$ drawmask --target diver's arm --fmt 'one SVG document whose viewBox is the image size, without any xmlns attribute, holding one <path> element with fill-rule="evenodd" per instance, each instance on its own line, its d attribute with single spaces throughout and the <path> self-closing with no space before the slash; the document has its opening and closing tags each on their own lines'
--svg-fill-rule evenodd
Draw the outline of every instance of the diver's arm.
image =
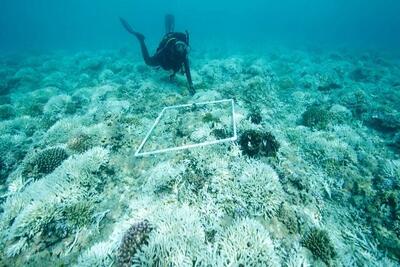
<svg viewBox="0 0 400 267">
<path fill-rule="evenodd" d="M 190 67 L 188 57 L 186 56 L 184 63 L 184 67 L 186 76 L 189 86 L 189 92 L 193 95 L 195 94 L 195 90 L 193 84 L 191 76 Z"/>
</svg>

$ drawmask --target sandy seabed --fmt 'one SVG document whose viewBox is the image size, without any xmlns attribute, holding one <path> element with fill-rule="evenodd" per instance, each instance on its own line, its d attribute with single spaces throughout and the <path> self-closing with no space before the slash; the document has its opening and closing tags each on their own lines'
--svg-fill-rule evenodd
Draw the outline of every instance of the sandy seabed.
<svg viewBox="0 0 400 267">
<path fill-rule="evenodd" d="M 195 53 L 191 56 L 193 77 L 197 94 L 189 96 L 184 75 L 170 81 L 166 72 L 148 67 L 125 51 L 15 55 L 0 58 L 0 266 L 333 266 L 399 266 L 400 257 L 400 61 L 372 51 L 358 54 L 344 50 L 292 50 L 275 48 L 261 55 L 253 54 L 221 55 L 217 53 Z M 166 106 L 234 98 L 238 141 L 145 157 L 133 157 L 135 152 L 161 110 Z M 222 139 L 232 136 L 232 115 L 228 106 L 218 105 L 172 111 L 164 116 L 144 148 L 150 150 Z"/>
</svg>

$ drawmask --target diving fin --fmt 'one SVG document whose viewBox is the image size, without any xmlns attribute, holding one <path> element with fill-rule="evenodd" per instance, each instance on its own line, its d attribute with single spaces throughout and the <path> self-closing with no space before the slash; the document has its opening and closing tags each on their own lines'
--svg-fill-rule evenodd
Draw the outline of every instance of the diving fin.
<svg viewBox="0 0 400 267">
<path fill-rule="evenodd" d="M 129 33 L 136 36 L 138 39 L 143 40 L 144 40 L 144 35 L 138 32 L 134 31 L 127 21 L 124 19 L 120 17 L 120 19 L 119 17 L 121 23 L 125 29 Z"/>
<path fill-rule="evenodd" d="M 121 23 L 126 30 L 130 33 L 134 35 L 135 33 L 135 32 L 126 20 L 120 17 L 120 19 L 119 17 Z"/>
</svg>

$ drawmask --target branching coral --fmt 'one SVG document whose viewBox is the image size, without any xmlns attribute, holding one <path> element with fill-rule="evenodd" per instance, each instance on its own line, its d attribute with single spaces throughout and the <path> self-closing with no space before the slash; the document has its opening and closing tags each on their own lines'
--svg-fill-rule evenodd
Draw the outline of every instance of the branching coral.
<svg viewBox="0 0 400 267">
<path fill-rule="evenodd" d="M 151 232 L 152 228 L 147 220 L 142 221 L 132 225 L 125 234 L 123 238 L 120 246 L 118 250 L 117 261 L 118 265 L 122 267 L 130 267 L 132 264 L 132 259 L 137 251 L 139 250 L 142 245 L 147 243 L 149 233 Z"/>
<path fill-rule="evenodd" d="M 3 205 L 4 211 L 1 215 L 0 220 L 0 229 L 5 242 L 20 242 L 23 238 L 26 242 L 30 242 L 34 236 L 44 234 L 50 224 L 64 221 L 69 219 L 70 225 L 65 227 L 78 228 L 89 221 L 75 218 L 81 215 L 76 213 L 81 211 L 90 212 L 90 207 L 83 205 L 87 208 L 71 208 L 85 199 L 93 199 L 93 195 L 97 195 L 100 182 L 104 182 L 95 174 L 107 163 L 108 157 L 108 150 L 96 147 L 83 154 L 74 156 L 64 161 L 61 166 L 43 178 L 33 182 L 26 187 L 24 191 L 15 194 L 9 197 Z M 66 211 L 69 216 L 65 217 Z M 21 248 L 26 247 L 21 245 Z"/>
<path fill-rule="evenodd" d="M 91 222 L 94 211 L 94 204 L 92 201 L 85 199 L 81 200 L 68 202 L 60 207 L 62 211 L 63 220 L 65 220 L 67 224 L 67 227 L 74 229 L 75 228 L 81 228 L 87 225 Z"/>
<path fill-rule="evenodd" d="M 334 248 L 327 232 L 323 230 L 317 228 L 313 228 L 302 238 L 302 245 L 309 249 L 313 254 L 313 255 L 321 260 L 328 265 L 331 265 L 332 258 L 335 258 L 336 254 L 335 248 Z"/>
<path fill-rule="evenodd" d="M 297 217 L 295 211 L 291 210 L 289 206 L 288 208 L 288 205 L 284 203 L 283 202 L 278 211 L 277 218 L 285 225 L 289 232 L 289 233 L 293 234 L 299 231 L 299 225 Z"/>
<path fill-rule="evenodd" d="M 158 164 L 147 172 L 147 180 L 143 186 L 143 191 L 148 192 L 159 194 L 165 192 L 171 192 L 175 186 L 175 185 L 179 183 L 181 179 L 181 174 L 185 169 L 184 164 L 175 164 L 169 161 L 165 161 Z"/>
<path fill-rule="evenodd" d="M 302 114 L 302 124 L 308 127 L 318 129 L 325 129 L 330 121 L 331 116 L 328 110 L 325 108 L 321 106 L 317 105 L 313 105 L 309 107 L 308 107 L 306 111 Z"/>
<path fill-rule="evenodd" d="M 233 207 L 235 207 L 234 214 L 239 215 L 244 212 L 252 216 L 258 216 L 271 217 L 275 215 L 278 210 L 280 205 L 283 201 L 283 191 L 276 172 L 269 166 L 256 161 L 252 161 L 242 166 L 243 168 L 241 175 L 235 178 L 235 182 L 232 186 L 231 190 L 232 201 L 235 203 Z"/>
<path fill-rule="evenodd" d="M 69 149 L 76 152 L 80 153 L 84 152 L 90 148 L 92 147 L 93 143 L 92 137 L 90 135 L 83 133 L 78 133 L 78 134 L 74 136 L 69 140 L 68 139 L 67 148 Z"/>
<path fill-rule="evenodd" d="M 140 250 L 135 255 L 133 261 L 133 266 L 193 266 L 199 259 L 201 251 L 205 250 L 205 235 L 204 230 L 200 222 L 200 217 L 198 212 L 187 205 L 178 206 L 172 205 L 161 207 L 155 213 L 150 216 L 149 221 L 154 225 L 154 229 L 150 234 L 148 244 L 143 245 Z"/>
<path fill-rule="evenodd" d="M 268 231 L 264 228 L 262 224 L 255 220 L 251 219 L 243 219 L 243 220 L 236 222 L 230 227 L 220 236 L 216 240 L 217 245 L 220 249 L 219 253 L 224 266 L 276 266 L 280 265 L 279 259 L 274 250 L 274 245 L 271 239 Z"/>
<path fill-rule="evenodd" d="M 60 165 L 64 160 L 68 158 L 68 154 L 64 149 L 59 147 L 47 149 L 36 154 L 32 160 L 26 164 L 23 171 L 23 175 L 26 181 L 30 178 L 34 178 L 36 179 L 42 176 L 50 173 Z"/>
</svg>

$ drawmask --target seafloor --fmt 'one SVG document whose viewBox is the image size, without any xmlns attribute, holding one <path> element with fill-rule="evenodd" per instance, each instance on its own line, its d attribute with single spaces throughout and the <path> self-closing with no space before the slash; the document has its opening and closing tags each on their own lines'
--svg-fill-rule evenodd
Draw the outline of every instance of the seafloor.
<svg viewBox="0 0 400 267">
<path fill-rule="evenodd" d="M 374 51 L 358 53 L 346 50 L 293 50 L 281 48 L 258 54 L 241 54 L 195 53 L 191 54 L 193 77 L 197 93 L 190 97 L 183 75 L 170 82 L 166 72 L 148 67 L 125 50 L 90 53 L 68 53 L 28 54 L 1 56 L 0 64 L 0 266 L 320 266 L 399 266 L 400 256 L 400 60 Z M 167 106 L 222 99 L 235 99 L 238 141 L 144 157 L 134 157 L 134 153 L 162 109 Z M 216 105 L 175 111 L 163 117 L 144 149 L 150 150 L 229 138 L 233 133 L 230 106 Z"/>
</svg>

